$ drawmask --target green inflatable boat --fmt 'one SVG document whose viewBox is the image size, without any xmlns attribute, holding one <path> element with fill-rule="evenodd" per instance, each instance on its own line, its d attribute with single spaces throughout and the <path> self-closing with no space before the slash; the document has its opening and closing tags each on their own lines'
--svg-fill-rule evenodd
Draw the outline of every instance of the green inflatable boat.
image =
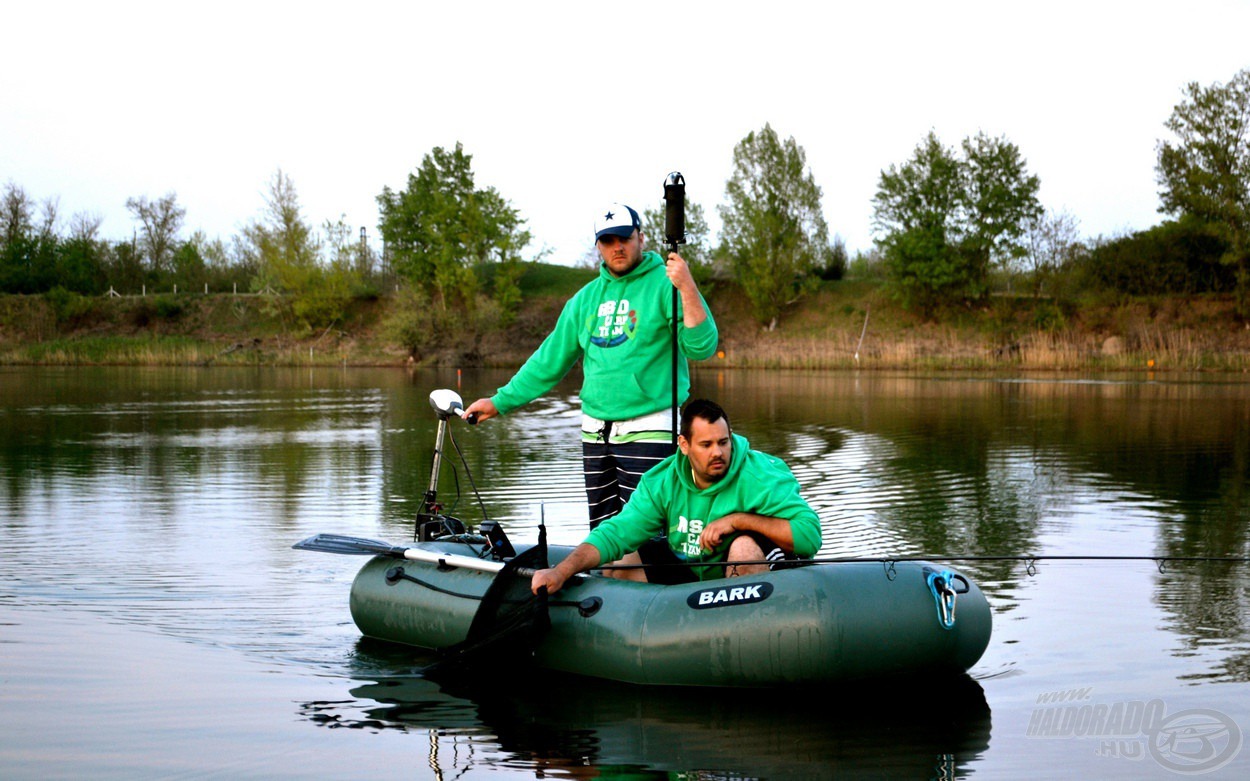
<svg viewBox="0 0 1250 781">
<path fill-rule="evenodd" d="M 793 686 L 889 676 L 966 671 L 981 658 L 991 635 L 991 612 L 983 593 L 963 575 L 923 562 L 859 562 L 817 563 L 760 575 L 667 586 L 632 582 L 592 574 L 573 579 L 547 603 L 550 626 L 532 649 L 534 661 L 543 668 L 637 684 L 680 686 L 753 687 Z M 454 648 L 465 641 L 488 589 L 497 578 L 510 577 L 527 584 L 525 574 L 499 573 L 499 564 L 464 555 L 464 544 L 432 541 L 373 558 L 358 572 L 350 592 L 351 615 L 364 636 L 436 651 Z M 572 548 L 552 546 L 547 553 L 553 564 Z"/>
<path fill-rule="evenodd" d="M 337 535 L 315 535 L 294 547 L 333 553 L 374 555 L 355 577 L 350 594 L 351 615 L 366 637 L 442 652 L 444 658 L 463 659 L 469 650 L 492 646 L 509 658 L 523 656 L 548 669 L 630 683 L 673 686 L 748 687 L 798 686 L 883 677 L 966 671 L 981 658 L 991 635 L 991 611 L 983 594 L 966 576 L 924 561 L 816 561 L 759 575 L 666 586 L 621 580 L 594 573 L 573 578 L 551 599 L 534 598 L 529 591 L 531 569 L 557 563 L 573 548 L 546 545 L 544 532 L 538 542 L 517 552 L 496 522 L 484 521 L 476 535 L 457 519 L 442 515 L 435 496 L 448 418 L 463 415 L 461 398 L 445 388 L 430 394 L 430 403 L 439 418 L 431 477 L 411 547 Z"/>
</svg>

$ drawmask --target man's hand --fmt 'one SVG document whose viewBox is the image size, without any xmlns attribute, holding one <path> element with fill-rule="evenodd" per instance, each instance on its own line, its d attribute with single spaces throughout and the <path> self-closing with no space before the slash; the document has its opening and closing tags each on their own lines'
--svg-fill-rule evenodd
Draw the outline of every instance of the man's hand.
<svg viewBox="0 0 1250 781">
<path fill-rule="evenodd" d="M 467 420 L 471 414 L 474 416 L 473 422 L 478 423 L 488 420 L 498 415 L 498 410 L 492 401 L 488 398 L 481 398 L 475 401 L 464 410 L 463 417 Z"/>
<path fill-rule="evenodd" d="M 697 287 L 686 262 L 677 252 L 670 252 L 667 257 L 665 267 L 667 276 L 672 284 L 681 291 L 697 291 Z"/>
<path fill-rule="evenodd" d="M 685 260 L 675 252 L 670 252 L 667 257 L 665 268 L 666 274 L 669 280 L 680 293 L 684 313 L 683 322 L 687 328 L 694 328 L 706 320 L 707 315 L 702 302 L 697 285 Z"/>
<path fill-rule="evenodd" d="M 555 593 L 561 589 L 568 579 L 580 573 L 599 565 L 601 561 L 598 549 L 587 543 L 581 543 L 563 560 L 554 567 L 536 571 L 531 580 L 531 589 L 533 593 L 537 594 L 539 588 L 545 586 L 549 595 Z"/>
<path fill-rule="evenodd" d="M 705 550 L 712 551 L 732 534 L 739 530 L 734 524 L 732 514 L 717 520 L 709 524 L 705 525 L 699 539 L 700 547 Z"/>
<path fill-rule="evenodd" d="M 754 532 L 767 537 L 787 553 L 794 553 L 793 535 L 790 522 L 784 519 L 769 517 L 747 512 L 734 512 L 705 525 L 699 539 L 701 548 L 708 550 L 713 550 L 731 535 L 740 532 Z"/>
<path fill-rule="evenodd" d="M 548 594 L 553 594 L 559 591 L 562 587 L 566 579 L 556 568 L 537 570 L 532 577 L 531 584 L 531 591 L 536 595 L 541 587 L 546 587 Z"/>
</svg>

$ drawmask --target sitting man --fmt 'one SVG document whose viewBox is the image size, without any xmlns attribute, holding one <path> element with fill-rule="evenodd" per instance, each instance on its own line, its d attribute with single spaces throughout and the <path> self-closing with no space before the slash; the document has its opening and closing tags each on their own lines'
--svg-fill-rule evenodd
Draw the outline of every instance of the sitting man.
<svg viewBox="0 0 1250 781">
<path fill-rule="evenodd" d="M 770 562 L 814 556 L 822 538 L 817 515 L 800 495 L 798 484 L 788 467 L 779 459 L 751 449 L 746 439 L 731 432 L 728 416 L 719 405 L 701 398 L 689 402 L 683 411 L 678 451 L 648 471 L 621 512 L 598 526 L 569 556 L 552 568 L 540 570 L 531 577 L 533 592 L 545 586 L 550 594 L 558 591 L 571 576 L 608 562 L 647 565 L 645 569 L 620 570 L 618 577 L 668 584 L 752 574 L 770 569 L 774 564 L 686 566 L 686 562 Z"/>
</svg>

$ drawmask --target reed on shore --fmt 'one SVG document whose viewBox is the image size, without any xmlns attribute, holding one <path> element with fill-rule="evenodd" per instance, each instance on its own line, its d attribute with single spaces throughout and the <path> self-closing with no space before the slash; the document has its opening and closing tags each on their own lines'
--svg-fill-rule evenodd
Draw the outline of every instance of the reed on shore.
<svg viewBox="0 0 1250 781">
<path fill-rule="evenodd" d="M 1060 310 L 1051 303 L 1026 300 L 996 300 L 979 310 L 966 310 L 927 320 L 898 307 L 872 285 L 841 282 L 829 285 L 794 305 L 777 329 L 770 331 L 738 314 L 746 310 L 740 290 L 713 286 L 706 294 L 721 331 L 720 351 L 706 365 L 723 368 L 1062 371 L 1250 371 L 1250 331 L 1232 315 L 1232 302 L 1213 297 L 1168 300 L 1096 302 Z M 298 334 L 253 301 L 223 296 L 189 296 L 163 309 L 146 302 L 106 300 L 92 303 L 90 315 L 60 312 L 39 296 L 0 296 L 0 364 L 76 365 L 471 366 L 518 367 L 539 344 L 559 307 L 559 297 L 527 301 L 514 327 L 481 335 L 471 352 L 450 350 L 417 356 L 388 341 L 382 323 L 395 299 L 382 298 L 357 308 L 350 320 L 316 333 Z"/>
</svg>

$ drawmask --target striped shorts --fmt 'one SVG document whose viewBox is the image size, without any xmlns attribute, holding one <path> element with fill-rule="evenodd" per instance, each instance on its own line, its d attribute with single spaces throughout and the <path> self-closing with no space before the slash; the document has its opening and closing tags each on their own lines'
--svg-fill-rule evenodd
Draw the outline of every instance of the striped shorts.
<svg viewBox="0 0 1250 781">
<path fill-rule="evenodd" d="M 589 523 L 591 530 L 604 520 L 618 513 L 630 497 L 644 473 L 674 452 L 671 429 L 671 409 L 626 421 L 602 421 L 584 414 L 582 425 L 582 440 L 585 484 L 589 508 Z"/>
</svg>

